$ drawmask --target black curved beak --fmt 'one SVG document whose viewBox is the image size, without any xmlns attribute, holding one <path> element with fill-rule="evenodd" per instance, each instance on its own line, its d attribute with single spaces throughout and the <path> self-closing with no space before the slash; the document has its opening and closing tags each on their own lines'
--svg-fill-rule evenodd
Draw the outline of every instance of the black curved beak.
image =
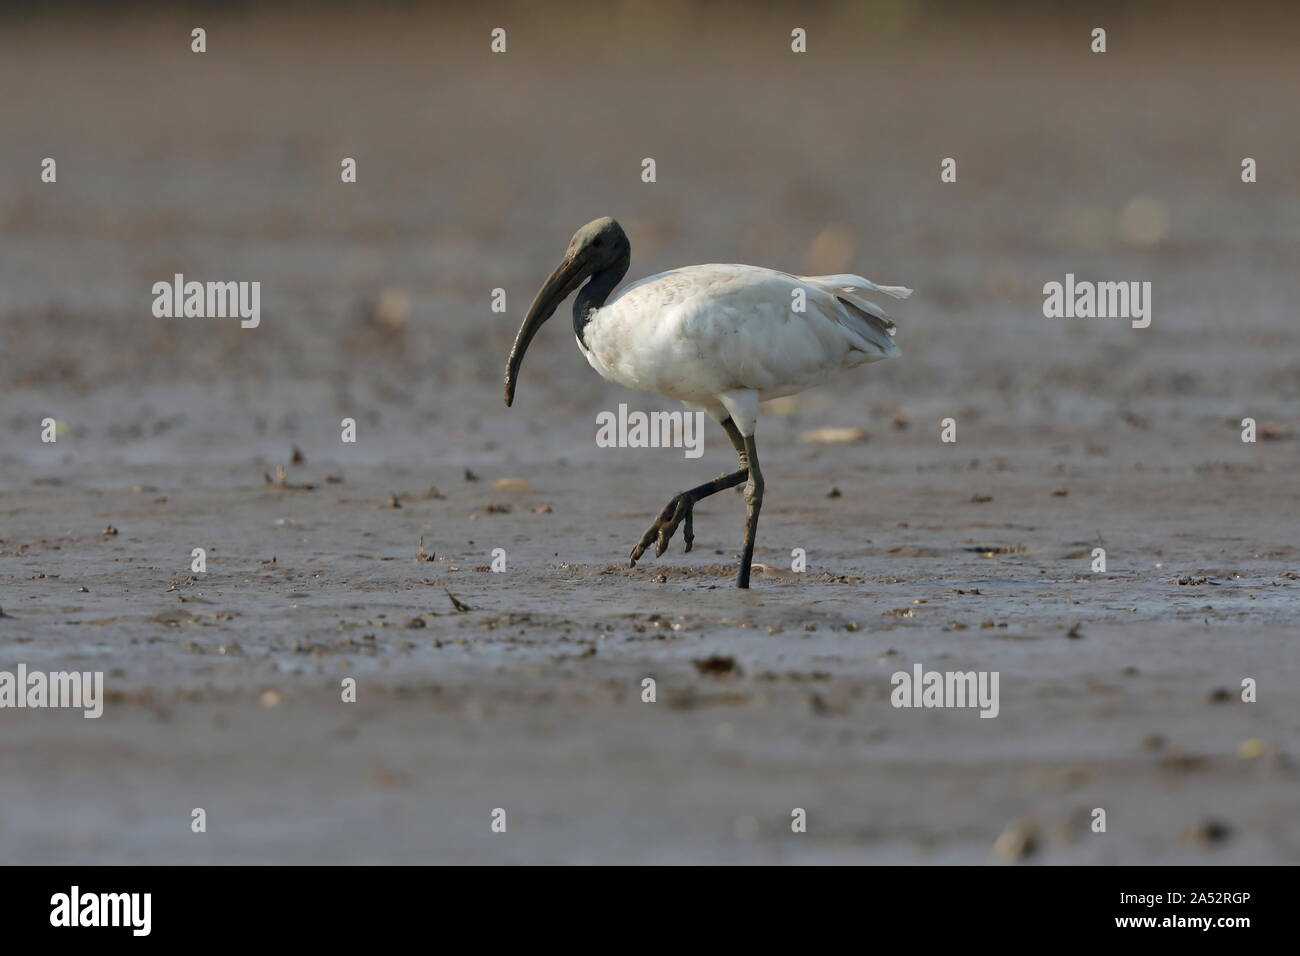
<svg viewBox="0 0 1300 956">
<path fill-rule="evenodd" d="M 508 360 L 504 383 L 505 404 L 512 405 L 518 375 L 524 354 L 536 333 L 553 314 L 561 303 L 581 285 L 588 275 L 587 257 L 570 252 L 545 282 L 535 298 L 518 332 Z"/>
</svg>

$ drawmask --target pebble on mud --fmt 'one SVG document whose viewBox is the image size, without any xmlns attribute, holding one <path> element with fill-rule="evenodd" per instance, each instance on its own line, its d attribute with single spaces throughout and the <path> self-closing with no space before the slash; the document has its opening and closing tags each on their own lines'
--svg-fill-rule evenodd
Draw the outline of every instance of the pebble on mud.
<svg viewBox="0 0 1300 956">
<path fill-rule="evenodd" d="M 840 444 L 864 442 L 869 438 L 868 433 L 860 427 L 855 426 L 843 427 L 827 426 L 804 431 L 799 438 L 800 443 Z"/>
<path fill-rule="evenodd" d="M 495 480 L 492 486 L 494 490 L 500 491 L 520 493 L 529 492 L 533 490 L 529 482 L 521 478 L 513 477 L 508 477 Z"/>
<path fill-rule="evenodd" d="M 1264 755 L 1267 751 L 1267 747 L 1263 740 L 1256 738 L 1253 738 L 1242 741 L 1238 748 L 1238 756 L 1244 759 L 1256 759 Z"/>
<path fill-rule="evenodd" d="M 1039 843 L 1039 827 L 1037 821 L 1031 818 L 1021 818 L 1008 824 L 994 842 L 992 848 L 993 855 L 999 859 L 1009 862 L 1015 862 L 1029 857 L 1037 851 Z"/>
</svg>

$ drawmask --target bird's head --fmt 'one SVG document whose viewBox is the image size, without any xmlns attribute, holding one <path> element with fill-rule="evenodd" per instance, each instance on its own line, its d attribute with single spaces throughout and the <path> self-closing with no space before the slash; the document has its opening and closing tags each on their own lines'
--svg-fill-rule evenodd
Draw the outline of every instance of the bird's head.
<svg viewBox="0 0 1300 956">
<path fill-rule="evenodd" d="M 509 357 L 505 378 L 505 401 L 508 406 L 512 404 L 519 370 L 526 350 L 537 331 L 554 313 L 560 304 L 591 276 L 622 264 L 625 269 L 630 252 L 630 243 L 621 226 L 612 217 L 602 217 L 586 224 L 574 234 L 563 259 L 541 287 L 521 325 Z"/>
</svg>

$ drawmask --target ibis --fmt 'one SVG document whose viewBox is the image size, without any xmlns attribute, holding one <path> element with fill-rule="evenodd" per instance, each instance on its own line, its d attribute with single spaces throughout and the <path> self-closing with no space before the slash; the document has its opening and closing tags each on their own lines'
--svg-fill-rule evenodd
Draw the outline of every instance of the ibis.
<svg viewBox="0 0 1300 956">
<path fill-rule="evenodd" d="M 545 281 L 526 314 L 509 355 L 504 382 L 505 405 L 512 405 L 524 354 L 540 328 L 574 291 L 573 326 L 580 352 L 604 379 L 627 387 L 661 394 L 707 413 L 719 423 L 735 448 L 740 468 L 673 496 L 629 554 L 632 567 L 653 542 L 656 556 L 662 555 L 680 526 L 687 553 L 693 548 L 693 506 L 704 498 L 744 483 L 746 522 L 737 586 L 748 589 L 764 485 L 755 440 L 759 403 L 819 385 L 842 370 L 901 355 L 893 340 L 897 328 L 884 311 L 865 297 L 873 292 L 904 299 L 912 293 L 907 287 L 878 285 L 857 275 L 799 276 L 749 265 L 711 264 L 683 267 L 644 278 L 615 291 L 630 266 L 630 241 L 616 220 L 604 216 L 576 231 L 560 264 Z"/>
</svg>

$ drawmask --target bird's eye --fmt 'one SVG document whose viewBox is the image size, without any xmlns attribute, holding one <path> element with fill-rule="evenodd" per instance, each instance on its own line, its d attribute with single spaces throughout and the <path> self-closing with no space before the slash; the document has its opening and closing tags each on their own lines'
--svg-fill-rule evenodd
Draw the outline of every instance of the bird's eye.
<svg viewBox="0 0 1300 956">
<path fill-rule="evenodd" d="M 593 241 L 593 246 L 597 248 L 601 248 L 603 246 L 603 242 L 600 238 Z"/>
</svg>

